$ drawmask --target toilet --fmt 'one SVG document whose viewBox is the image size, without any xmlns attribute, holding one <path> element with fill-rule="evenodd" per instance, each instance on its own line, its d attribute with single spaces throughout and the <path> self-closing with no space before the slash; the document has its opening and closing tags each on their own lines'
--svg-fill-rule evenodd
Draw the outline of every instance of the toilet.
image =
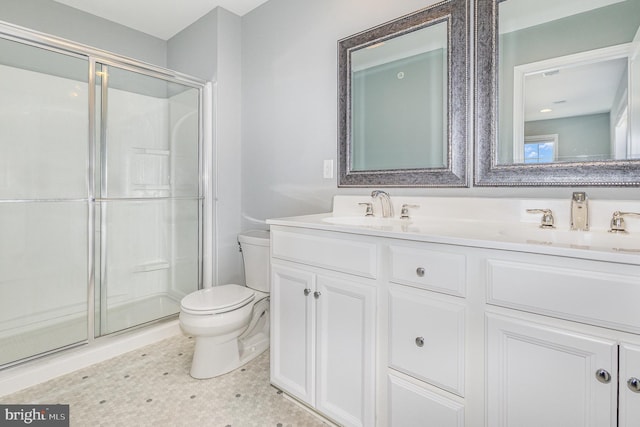
<svg viewBox="0 0 640 427">
<path fill-rule="evenodd" d="M 245 364 L 269 348 L 269 294 L 270 286 L 269 231 L 253 230 L 238 234 L 238 240 L 243 256 L 246 286 L 228 284 L 205 288 L 192 293 L 182 298 L 179 321 L 182 332 L 195 338 L 195 346 L 190 375 L 198 379 L 212 378 L 229 372 Z"/>
</svg>

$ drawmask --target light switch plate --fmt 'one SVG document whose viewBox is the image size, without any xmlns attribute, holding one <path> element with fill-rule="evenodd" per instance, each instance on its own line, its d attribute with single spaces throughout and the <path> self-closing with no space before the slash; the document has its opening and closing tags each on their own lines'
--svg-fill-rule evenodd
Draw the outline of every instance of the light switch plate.
<svg viewBox="0 0 640 427">
<path fill-rule="evenodd" d="M 325 179 L 329 179 L 333 178 L 333 165 L 334 161 L 331 159 L 327 160 L 324 160 L 323 172 L 323 176 Z"/>
</svg>

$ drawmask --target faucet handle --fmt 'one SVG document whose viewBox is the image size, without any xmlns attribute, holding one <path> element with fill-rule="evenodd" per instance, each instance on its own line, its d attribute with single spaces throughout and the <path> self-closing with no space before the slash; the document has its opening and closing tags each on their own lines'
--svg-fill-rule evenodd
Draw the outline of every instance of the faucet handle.
<svg viewBox="0 0 640 427">
<path fill-rule="evenodd" d="M 540 228 L 555 228 L 554 222 L 554 218 L 551 209 L 527 209 L 526 212 L 529 213 L 543 213 L 541 220 Z"/>
<path fill-rule="evenodd" d="M 402 204 L 401 208 L 400 219 L 409 219 L 409 209 L 412 208 L 419 208 L 420 206 L 421 205 L 409 204 Z"/>
<path fill-rule="evenodd" d="M 366 206 L 365 215 L 367 217 L 373 216 L 374 215 L 373 210 L 373 204 L 370 202 L 360 202 L 362 203 L 357 203 L 362 206 Z"/>
<path fill-rule="evenodd" d="M 625 223 L 623 216 L 640 216 L 640 213 L 632 212 L 627 212 L 615 211 L 611 219 L 609 232 L 614 233 L 620 233 L 627 234 Z"/>
</svg>

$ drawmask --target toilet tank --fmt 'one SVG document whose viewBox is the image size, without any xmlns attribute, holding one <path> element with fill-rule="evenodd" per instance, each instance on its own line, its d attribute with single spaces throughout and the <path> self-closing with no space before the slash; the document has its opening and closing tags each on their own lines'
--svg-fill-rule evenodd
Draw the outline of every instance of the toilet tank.
<svg viewBox="0 0 640 427">
<path fill-rule="evenodd" d="M 270 292 L 270 235 L 268 231 L 260 230 L 252 230 L 243 232 L 238 235 L 238 241 L 241 247 L 244 261 L 245 278 L 247 287 L 264 292 Z"/>
</svg>

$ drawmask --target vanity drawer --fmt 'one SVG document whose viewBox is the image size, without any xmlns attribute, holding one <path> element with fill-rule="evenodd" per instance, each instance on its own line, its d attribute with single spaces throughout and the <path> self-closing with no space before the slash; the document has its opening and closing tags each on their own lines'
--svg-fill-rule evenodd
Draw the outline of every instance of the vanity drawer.
<svg viewBox="0 0 640 427">
<path fill-rule="evenodd" d="M 271 253 L 273 257 L 366 277 L 371 278 L 376 278 L 377 258 L 377 247 L 376 243 L 352 240 L 336 234 L 324 235 L 310 234 L 276 230 L 272 230 L 271 237 Z"/>
<path fill-rule="evenodd" d="M 388 378 L 389 402 L 389 426 L 426 426 L 449 427 L 464 427 L 464 405 L 458 402 L 435 393 L 425 387 L 390 374 Z"/>
<path fill-rule="evenodd" d="M 637 309 L 640 298 L 640 267 L 623 264 L 615 264 L 558 257 L 530 255 L 519 259 L 487 259 L 487 303 L 493 304 L 609 328 L 640 333 L 640 316 Z"/>
<path fill-rule="evenodd" d="M 414 247 L 404 246 L 391 246 L 391 281 L 458 296 L 465 296 L 466 269 L 466 258 L 462 254 L 440 250 L 425 249 L 423 245 Z"/>
<path fill-rule="evenodd" d="M 433 293 L 403 286 L 392 285 L 390 289 L 389 314 L 389 366 L 419 379 L 459 395 L 464 396 L 464 328 L 465 308 L 462 300 Z"/>
</svg>

